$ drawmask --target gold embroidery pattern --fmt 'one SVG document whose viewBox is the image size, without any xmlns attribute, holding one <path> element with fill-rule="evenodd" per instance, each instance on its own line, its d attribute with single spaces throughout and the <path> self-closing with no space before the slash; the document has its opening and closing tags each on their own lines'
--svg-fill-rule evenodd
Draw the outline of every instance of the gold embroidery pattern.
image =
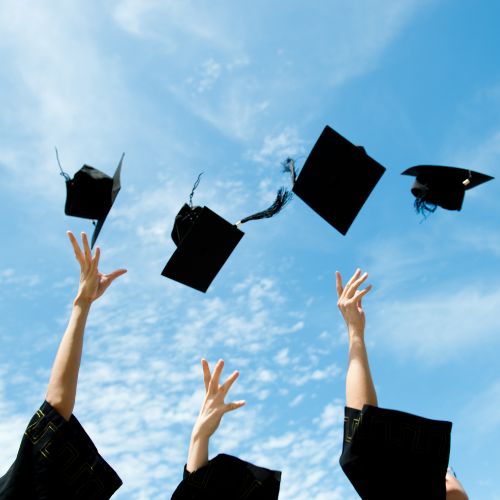
<svg viewBox="0 0 500 500">
<path fill-rule="evenodd" d="M 60 430 L 54 422 L 47 420 L 47 416 L 40 408 L 28 425 L 24 435 L 36 446 L 44 459 L 57 464 L 60 468 L 61 478 L 68 486 L 72 487 L 75 493 L 75 498 L 88 498 L 105 493 L 105 487 L 100 478 L 100 473 L 103 467 L 96 452 L 92 465 L 83 457 L 77 448 L 68 440 L 62 441 L 61 436 L 57 434 Z"/>
<path fill-rule="evenodd" d="M 351 418 L 347 416 L 344 417 L 344 439 L 346 443 L 351 443 L 355 433 L 356 433 L 359 426 L 362 420 L 362 414 L 357 418 Z"/>
</svg>

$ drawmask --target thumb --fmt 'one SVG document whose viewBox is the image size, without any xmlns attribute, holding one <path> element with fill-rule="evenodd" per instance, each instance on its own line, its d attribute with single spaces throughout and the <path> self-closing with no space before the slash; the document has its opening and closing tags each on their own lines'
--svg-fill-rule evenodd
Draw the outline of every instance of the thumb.
<svg viewBox="0 0 500 500">
<path fill-rule="evenodd" d="M 224 413 L 230 412 L 235 410 L 245 405 L 246 403 L 246 401 L 242 400 L 234 402 L 228 403 L 227 403 L 224 408 Z"/>
<path fill-rule="evenodd" d="M 106 277 L 109 282 L 110 283 L 120 276 L 126 273 L 128 271 L 125 269 L 119 269 L 115 271 L 106 275 Z"/>
</svg>

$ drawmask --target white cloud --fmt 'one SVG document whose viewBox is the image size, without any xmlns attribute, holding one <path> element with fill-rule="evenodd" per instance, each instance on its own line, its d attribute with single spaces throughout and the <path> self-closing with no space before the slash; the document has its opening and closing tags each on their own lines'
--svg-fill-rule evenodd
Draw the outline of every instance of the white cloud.
<svg viewBox="0 0 500 500">
<path fill-rule="evenodd" d="M 465 159 L 465 163 L 468 163 L 472 165 L 481 165 L 481 171 L 490 175 L 498 175 L 499 170 L 500 146 L 500 130 L 497 130 L 488 137 L 480 144 L 479 144 L 475 150 L 470 152 L 469 157 Z M 475 191 L 471 191 L 470 195 Z"/>
<path fill-rule="evenodd" d="M 122 150 L 119 125 L 122 119 L 120 115 L 128 96 L 115 63 L 99 50 L 96 42 L 97 34 L 92 20 L 94 7 L 86 2 L 42 4 L 35 1 L 19 2 L 7 0 L 0 5 L 0 29 L 3 41 L 2 53 L 5 69 L 15 77 L 16 85 L 9 88 L 11 93 L 4 93 L 1 100 L 3 112 L 9 123 L 8 131 L 24 138 L 22 145 L 18 145 L 19 141 L 11 140 L 0 151 L 0 162 L 16 173 L 15 181 L 22 186 L 29 182 L 30 193 L 36 189 L 37 196 L 45 196 L 48 201 L 56 199 L 61 192 L 54 146 L 58 146 L 63 166 L 71 174 L 85 162 L 95 161 L 94 166 L 105 171 L 108 160 L 114 164 Z"/>
<path fill-rule="evenodd" d="M 246 141 L 259 137 L 267 137 L 258 157 L 279 146 L 280 136 L 274 138 L 264 131 L 263 124 L 271 119 L 276 126 L 289 116 L 290 103 L 295 103 L 294 110 L 304 110 L 319 105 L 317 96 L 374 68 L 386 48 L 393 41 L 416 12 L 429 3 L 412 0 L 377 2 L 370 0 L 348 4 L 339 1 L 303 10 L 299 37 L 293 27 L 294 5 L 259 2 L 253 6 L 231 5 L 226 2 L 211 3 L 210 8 L 187 2 L 139 2 L 135 0 L 123 0 L 117 4 L 114 13 L 116 22 L 127 32 L 165 47 L 164 58 L 177 76 L 170 79 L 169 90 L 190 112 L 206 121 L 227 136 Z M 290 30 L 280 30 L 281 38 L 276 40 L 276 26 L 282 26 L 290 22 Z M 272 116 L 282 116 L 277 122 Z"/>
<path fill-rule="evenodd" d="M 406 297 L 402 300 L 386 300 L 379 304 L 371 323 L 370 329 L 377 341 L 384 344 L 401 355 L 408 357 L 414 357 L 425 363 L 444 363 L 468 352 L 472 352 L 487 341 L 497 338 L 500 330 L 500 318 L 498 314 L 498 305 L 500 301 L 500 289 L 490 286 L 485 288 L 483 284 L 474 285 L 469 282 L 467 286 L 457 290 L 444 289 L 432 291 L 423 296 Z"/>
<path fill-rule="evenodd" d="M 2 368 L 0 372 L 1 377 L 0 384 L 0 441 L 2 445 L 0 448 L 0 477 L 5 473 L 13 462 L 17 453 L 25 429 L 32 415 L 24 415 L 15 410 L 15 404 L 7 398 L 5 383 L 7 372 L 6 368 Z"/>
<path fill-rule="evenodd" d="M 484 446 L 495 435 L 500 434 L 500 379 L 491 382 L 491 384 L 481 390 L 470 400 L 466 404 L 460 413 L 458 425 L 465 429 L 470 430 L 464 434 L 471 436 L 476 444 L 484 443 Z"/>
<path fill-rule="evenodd" d="M 287 125 L 282 131 L 276 134 L 268 134 L 264 136 L 262 144 L 259 150 L 249 154 L 250 158 L 254 161 L 262 163 L 265 162 L 272 162 L 277 164 L 289 157 L 296 159 L 300 155 L 305 153 L 304 141 L 301 139 L 297 129 Z"/>
<path fill-rule="evenodd" d="M 298 395 L 294 397 L 294 398 L 289 404 L 289 406 L 293 408 L 294 407 L 298 406 L 304 399 L 304 394 L 298 394 Z"/>
<path fill-rule="evenodd" d="M 280 365 L 284 365 L 288 364 L 290 360 L 289 355 L 289 349 L 287 348 L 286 348 L 279 350 L 274 359 L 275 362 Z"/>
<path fill-rule="evenodd" d="M 26 287 L 30 288 L 34 287 L 40 283 L 40 277 L 37 275 L 27 275 L 21 274 L 17 271 L 11 268 L 8 268 L 0 271 L 0 285 L 10 286 L 9 287 L 12 292 L 13 287 L 17 288 L 22 289 Z"/>
<path fill-rule="evenodd" d="M 460 245 L 469 249 L 475 252 L 484 254 L 495 257 L 500 256 L 500 235 L 495 232 L 490 231 L 487 227 L 480 227 L 476 226 L 468 229 L 467 231 L 456 231 L 455 238 Z"/>
<path fill-rule="evenodd" d="M 332 380 L 342 374 L 342 369 L 335 363 L 321 367 L 323 368 L 312 369 L 310 366 L 318 363 L 320 359 L 313 357 L 309 357 L 309 362 L 306 367 L 302 366 L 296 367 L 293 374 L 290 379 L 290 381 L 294 386 L 300 387 L 312 381 L 319 381 Z"/>
<path fill-rule="evenodd" d="M 202 5 L 189 2 L 179 2 L 175 0 L 121 0 L 116 3 L 113 14 L 116 23 L 124 30 L 138 37 L 153 41 L 169 51 L 184 50 L 192 43 L 209 44 L 218 49 L 226 51 L 233 51 L 237 45 L 235 39 L 228 38 L 224 25 L 227 20 L 223 9 L 218 9 L 216 5 Z M 219 15 L 213 15 L 216 10 Z"/>
<path fill-rule="evenodd" d="M 334 414 L 338 415 L 343 414 L 343 406 L 329 403 L 324 407 L 320 417 L 306 423 L 302 426 L 292 425 L 288 431 L 270 437 L 252 445 L 252 449 L 247 458 L 260 465 L 283 471 L 280 494 L 280 498 L 289 499 L 341 499 L 356 498 L 341 471 L 338 462 L 341 450 L 342 425 L 338 420 L 329 422 L 330 427 L 320 424 L 322 416 Z M 300 463 L 300 473 L 296 470 Z M 282 428 L 286 424 L 282 421 Z"/>
<path fill-rule="evenodd" d="M 211 89 L 219 78 L 221 74 L 221 65 L 214 60 L 210 58 L 202 64 L 202 68 L 200 78 L 197 85 L 196 89 L 198 93 L 202 93 L 207 91 Z"/>
<path fill-rule="evenodd" d="M 323 412 L 319 418 L 315 422 L 319 427 L 321 429 L 325 429 L 335 427 L 337 428 L 342 426 L 344 421 L 344 410 L 342 405 L 338 401 L 334 404 L 332 403 L 325 406 Z"/>
</svg>

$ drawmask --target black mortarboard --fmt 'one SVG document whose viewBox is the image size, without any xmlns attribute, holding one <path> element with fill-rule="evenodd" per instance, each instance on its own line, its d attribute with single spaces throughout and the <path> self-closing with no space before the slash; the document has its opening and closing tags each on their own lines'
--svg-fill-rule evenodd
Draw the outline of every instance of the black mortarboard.
<svg viewBox="0 0 500 500">
<path fill-rule="evenodd" d="M 183 206 L 176 216 L 171 236 L 177 248 L 165 266 L 161 274 L 165 276 L 202 292 L 206 292 L 211 283 L 223 266 L 245 233 L 236 227 L 248 221 L 271 217 L 279 212 L 290 198 L 290 193 L 282 187 L 278 192 L 275 201 L 268 209 L 254 214 L 232 224 L 205 206 L 192 206 L 192 197 L 200 179 L 201 173 L 194 186 L 190 196 L 190 203 Z"/>
<path fill-rule="evenodd" d="M 109 499 L 122 484 L 121 479 L 99 453 L 94 444 L 74 415 L 67 422 L 49 403 L 44 402 L 29 423 L 22 439 L 16 459 L 5 475 L 0 478 L 0 498 L 5 499 L 39 500 L 43 499 L 102 500 Z"/>
<path fill-rule="evenodd" d="M 418 165 L 405 170 L 401 175 L 408 175 L 417 177 L 411 189 L 412 194 L 415 196 L 415 207 L 418 212 L 425 213 L 426 211 L 433 212 L 437 206 L 450 210 L 461 210 L 464 197 L 465 191 L 494 178 L 493 177 L 466 169 L 447 166 L 423 165 Z"/>
<path fill-rule="evenodd" d="M 365 405 L 362 410 L 345 408 L 343 451 L 340 460 L 340 466 L 362 499 L 377 500 L 382 498 L 388 500 L 413 499 L 446 500 L 445 480 L 450 450 L 450 437 L 452 422 L 433 420 L 403 412 Z"/>
<path fill-rule="evenodd" d="M 172 232 L 172 238 L 178 247 L 167 263 L 161 274 L 167 277 L 200 291 L 205 292 L 241 239 L 244 233 L 235 226 L 224 219 L 207 207 L 191 207 L 185 204 L 177 215 Z"/>
<path fill-rule="evenodd" d="M 330 224 L 342 234 L 345 235 L 370 194 L 386 169 L 367 154 L 363 147 L 354 145 L 327 125 L 311 151 L 293 187 L 293 192 Z"/>
<path fill-rule="evenodd" d="M 65 207 L 65 214 L 72 216 L 91 219 L 96 221 L 94 230 L 91 241 L 91 247 L 93 247 L 101 230 L 105 220 L 121 188 L 120 177 L 124 153 L 113 176 L 113 178 L 91 166 L 85 165 L 78 171 L 77 171 L 72 179 L 65 173 L 61 170 L 66 180 L 67 195 Z"/>
<path fill-rule="evenodd" d="M 197 499 L 265 500 L 277 500 L 279 495 L 281 472 L 268 469 L 257 466 L 233 456 L 220 453 L 205 466 L 190 474 L 185 470 L 183 481 L 179 484 L 172 496 L 172 500 Z"/>
</svg>

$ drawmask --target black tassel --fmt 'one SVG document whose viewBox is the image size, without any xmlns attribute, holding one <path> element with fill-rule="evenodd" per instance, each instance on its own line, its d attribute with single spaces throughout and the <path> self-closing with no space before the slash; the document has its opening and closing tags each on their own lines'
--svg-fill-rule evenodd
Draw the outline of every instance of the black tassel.
<svg viewBox="0 0 500 500">
<path fill-rule="evenodd" d="M 293 187 L 296 181 L 296 176 L 297 178 L 295 167 L 295 160 L 289 157 L 283 162 L 282 161 L 283 172 L 287 172 L 291 174 L 292 187 Z"/>
<path fill-rule="evenodd" d="M 236 223 L 238 225 L 245 223 L 251 220 L 255 220 L 272 217 L 280 212 L 282 208 L 283 208 L 292 197 L 292 193 L 282 186 L 278 191 L 276 198 L 271 206 L 265 210 L 254 214 L 247 217 Z"/>
<path fill-rule="evenodd" d="M 189 198 L 189 205 L 192 209 L 193 207 L 192 199 L 194 194 L 194 193 L 198 186 L 200 182 L 201 176 L 202 176 L 204 172 L 201 172 L 198 176 L 198 177 L 193 186 Z"/>
</svg>

